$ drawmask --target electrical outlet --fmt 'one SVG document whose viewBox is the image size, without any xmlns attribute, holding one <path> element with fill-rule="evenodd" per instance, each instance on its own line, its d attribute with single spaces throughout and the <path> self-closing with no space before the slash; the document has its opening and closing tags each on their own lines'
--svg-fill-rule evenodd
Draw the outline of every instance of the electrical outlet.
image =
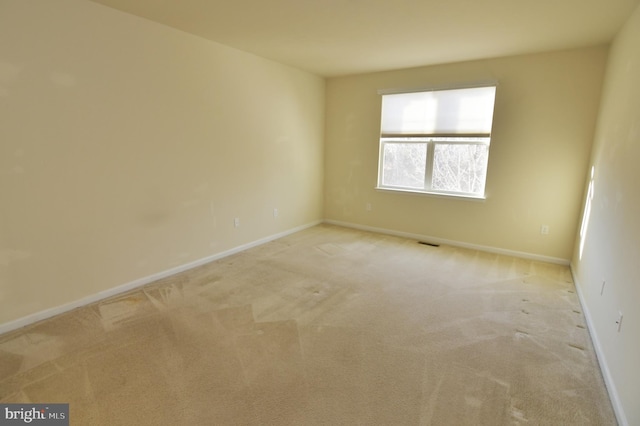
<svg viewBox="0 0 640 426">
<path fill-rule="evenodd" d="M 547 225 L 541 225 L 540 230 L 540 234 L 544 235 L 548 235 L 549 233 L 549 226 Z"/>
<path fill-rule="evenodd" d="M 235 219 L 234 217 L 234 227 L 236 227 L 236 228 L 240 226 L 240 218 L 236 217 Z"/>
<path fill-rule="evenodd" d="M 371 203 L 366 203 L 365 209 L 366 211 L 370 211 L 372 210 L 372 206 Z"/>
<path fill-rule="evenodd" d="M 279 216 L 279 212 L 277 208 L 274 208 L 273 211 L 273 217 L 276 218 Z"/>
</svg>

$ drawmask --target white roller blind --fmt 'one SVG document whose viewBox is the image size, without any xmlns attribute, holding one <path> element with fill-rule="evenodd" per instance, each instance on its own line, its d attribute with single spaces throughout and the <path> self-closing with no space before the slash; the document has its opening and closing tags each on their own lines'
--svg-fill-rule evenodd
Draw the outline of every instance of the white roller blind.
<svg viewBox="0 0 640 426">
<path fill-rule="evenodd" d="M 463 136 L 467 135 L 480 136 L 489 136 L 491 132 L 496 86 L 485 87 L 393 94 L 383 95 L 381 130 L 382 136 Z"/>
</svg>

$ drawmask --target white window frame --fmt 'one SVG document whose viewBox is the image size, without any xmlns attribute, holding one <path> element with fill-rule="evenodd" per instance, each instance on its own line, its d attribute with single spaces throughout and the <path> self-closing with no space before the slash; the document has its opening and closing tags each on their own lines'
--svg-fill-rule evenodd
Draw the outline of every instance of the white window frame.
<svg viewBox="0 0 640 426">
<path fill-rule="evenodd" d="M 390 191 L 408 192 L 480 199 L 485 199 L 488 168 L 488 159 L 491 137 L 490 128 L 488 133 L 454 133 L 444 134 L 440 133 L 402 134 L 385 134 L 384 129 L 381 129 L 379 148 L 378 180 L 376 189 Z M 432 184 L 436 146 L 446 144 L 469 145 L 482 145 L 487 147 L 487 160 L 486 171 L 481 191 L 475 192 L 450 191 L 434 189 Z M 384 184 L 384 150 L 386 145 L 395 143 L 415 144 L 426 144 L 425 172 L 423 188 Z M 420 92 L 430 92 L 438 90 L 449 90 L 470 89 L 484 87 L 497 87 L 495 83 L 488 84 L 458 87 L 449 87 L 445 89 L 432 89 L 407 92 L 403 91 L 380 91 L 379 94 L 415 93 Z M 493 118 L 493 108 L 490 114 Z"/>
</svg>

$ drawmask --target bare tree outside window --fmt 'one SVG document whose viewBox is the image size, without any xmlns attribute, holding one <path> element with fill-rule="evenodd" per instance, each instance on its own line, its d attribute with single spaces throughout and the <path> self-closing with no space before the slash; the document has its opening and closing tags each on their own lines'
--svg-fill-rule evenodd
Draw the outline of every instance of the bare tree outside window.
<svg viewBox="0 0 640 426">
<path fill-rule="evenodd" d="M 440 190 L 450 192 L 473 193 L 480 193 L 484 192 L 485 179 L 487 170 L 488 154 L 488 146 L 477 144 L 436 144 L 433 167 L 432 188 L 436 190 Z"/>
<path fill-rule="evenodd" d="M 426 158 L 427 151 L 426 144 L 414 143 L 390 143 L 384 145 L 384 155 L 383 185 L 412 188 L 424 188 Z"/>
</svg>

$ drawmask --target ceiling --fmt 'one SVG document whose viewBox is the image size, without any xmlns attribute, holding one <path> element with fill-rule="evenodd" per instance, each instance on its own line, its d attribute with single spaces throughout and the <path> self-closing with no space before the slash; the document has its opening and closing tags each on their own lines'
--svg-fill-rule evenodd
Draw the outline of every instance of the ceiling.
<svg viewBox="0 0 640 426">
<path fill-rule="evenodd" d="M 99 3 L 245 51 L 327 77 L 478 59 L 597 45 L 609 43 L 638 4 L 640 0 L 116 0 L 91 0 Z"/>
</svg>

